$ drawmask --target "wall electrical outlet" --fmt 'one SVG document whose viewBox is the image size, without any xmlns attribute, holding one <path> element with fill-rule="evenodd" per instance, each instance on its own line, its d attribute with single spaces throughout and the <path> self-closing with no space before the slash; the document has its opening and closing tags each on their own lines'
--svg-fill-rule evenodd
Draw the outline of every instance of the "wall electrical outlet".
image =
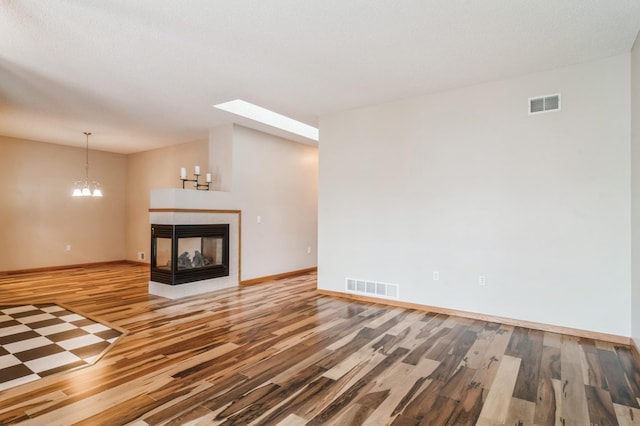
<svg viewBox="0 0 640 426">
<path fill-rule="evenodd" d="M 486 284 L 486 276 L 482 275 L 480 275 L 478 281 L 480 286 L 485 286 Z"/>
<path fill-rule="evenodd" d="M 307 248 L 307 254 L 311 254 L 311 248 L 309 245 Z"/>
<path fill-rule="evenodd" d="M 258 224 L 262 223 L 262 219 L 261 216 L 257 216 L 256 221 Z"/>
<path fill-rule="evenodd" d="M 439 272 L 437 271 L 433 271 L 433 281 L 439 281 Z"/>
<path fill-rule="evenodd" d="M 65 251 L 70 252 L 71 250 L 71 246 L 70 244 L 66 244 L 65 249 Z"/>
<path fill-rule="evenodd" d="M 145 258 L 145 253 L 143 252 L 138 252 L 137 255 L 138 260 L 144 260 Z"/>
</svg>

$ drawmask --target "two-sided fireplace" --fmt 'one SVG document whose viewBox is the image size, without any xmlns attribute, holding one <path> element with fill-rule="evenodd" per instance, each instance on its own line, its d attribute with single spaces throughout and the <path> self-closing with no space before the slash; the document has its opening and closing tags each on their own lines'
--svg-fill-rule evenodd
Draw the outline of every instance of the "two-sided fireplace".
<svg viewBox="0 0 640 426">
<path fill-rule="evenodd" d="M 151 281 L 165 284 L 174 285 L 221 277 L 229 276 L 229 224 L 191 225 L 161 225 L 153 224 L 151 228 Z"/>
</svg>

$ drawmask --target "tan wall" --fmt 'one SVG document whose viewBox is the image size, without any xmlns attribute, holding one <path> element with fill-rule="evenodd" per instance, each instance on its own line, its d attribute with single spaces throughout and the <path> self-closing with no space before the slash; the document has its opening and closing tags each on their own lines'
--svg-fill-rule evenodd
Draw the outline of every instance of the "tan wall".
<svg viewBox="0 0 640 426">
<path fill-rule="evenodd" d="M 11 138 L 0 136 L 0 225 L 0 271 L 75 264 L 123 259 L 125 254 L 125 228 L 126 156 L 117 154 L 90 150 L 90 177 L 100 181 L 104 194 L 102 198 L 71 197 L 74 182 L 84 177 L 85 149 Z M 65 250 L 67 244 L 71 245 L 71 251 Z"/>
<path fill-rule="evenodd" d="M 131 260 L 138 260 L 137 252 L 145 252 L 144 262 L 148 262 L 150 243 L 149 217 L 150 193 L 151 189 L 168 188 L 181 188 L 181 182 L 179 178 L 180 172 L 180 167 L 186 167 L 188 176 L 192 180 L 195 165 L 199 165 L 203 175 L 208 171 L 208 140 L 203 140 L 128 155 L 127 174 L 128 185 L 126 215 L 126 255 L 122 257 Z M 200 180 L 204 181 L 204 175 Z"/>
<path fill-rule="evenodd" d="M 143 252 L 148 263 L 150 241 L 149 220 L 150 193 L 152 189 L 181 187 L 179 168 L 186 166 L 190 179 L 197 164 L 205 174 L 209 166 L 209 140 L 204 140 L 128 155 L 115 154 L 97 151 L 90 151 L 90 177 L 100 181 L 105 194 L 102 199 L 70 197 L 74 182 L 84 176 L 84 149 L 10 138 L 0 136 L 0 220 L 7 226 L 0 234 L 0 271 L 25 269 L 126 259 L 138 261 L 138 252 Z M 243 128 L 235 128 L 240 159 L 235 162 L 237 187 L 235 192 L 242 207 L 253 221 L 246 224 L 244 260 L 248 278 L 315 266 L 316 225 L 317 149 L 297 144 Z M 254 223 L 256 214 L 265 218 L 259 227 Z M 278 250 L 267 241 L 278 241 Z M 71 244 L 71 252 L 64 250 L 67 244 Z"/>
</svg>

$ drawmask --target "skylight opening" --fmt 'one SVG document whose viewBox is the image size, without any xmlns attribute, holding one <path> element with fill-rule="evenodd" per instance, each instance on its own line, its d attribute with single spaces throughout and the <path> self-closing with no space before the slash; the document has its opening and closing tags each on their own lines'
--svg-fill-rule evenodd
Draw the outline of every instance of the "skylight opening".
<svg viewBox="0 0 640 426">
<path fill-rule="evenodd" d="M 308 138 L 317 141 L 319 140 L 319 132 L 318 128 L 306 124 L 264 108 L 239 99 L 215 105 L 214 107 L 276 128 Z"/>
</svg>

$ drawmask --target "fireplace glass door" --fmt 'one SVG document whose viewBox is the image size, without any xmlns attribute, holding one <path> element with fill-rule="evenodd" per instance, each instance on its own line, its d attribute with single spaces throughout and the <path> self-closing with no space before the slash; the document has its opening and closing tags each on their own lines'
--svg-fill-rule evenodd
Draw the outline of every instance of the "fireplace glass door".
<svg viewBox="0 0 640 426">
<path fill-rule="evenodd" d="M 152 238 L 151 257 L 151 280 L 167 284 L 178 284 L 225 276 L 229 275 L 229 224 L 217 225 L 151 225 Z"/>
<path fill-rule="evenodd" d="M 178 254 L 177 268 L 181 269 L 200 268 L 222 264 L 222 257 L 223 237 L 189 237 L 187 238 L 178 238 Z"/>
</svg>

